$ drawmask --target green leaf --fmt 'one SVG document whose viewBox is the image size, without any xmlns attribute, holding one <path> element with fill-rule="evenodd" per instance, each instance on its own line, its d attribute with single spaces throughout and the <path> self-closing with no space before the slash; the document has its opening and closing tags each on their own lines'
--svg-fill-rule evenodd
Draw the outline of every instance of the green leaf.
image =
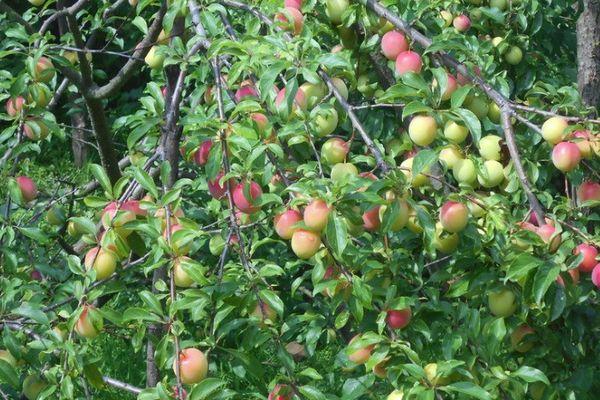
<svg viewBox="0 0 600 400">
<path fill-rule="evenodd" d="M 416 113 L 429 113 L 433 110 L 428 106 L 419 101 L 412 101 L 403 108 L 402 119 L 404 120 L 408 116 L 412 115 Z"/>
<path fill-rule="evenodd" d="M 194 386 L 192 390 L 189 394 L 189 400 L 200 400 L 212 398 L 215 393 L 220 388 L 226 384 L 226 382 L 220 379 L 216 378 L 206 378 L 199 383 Z"/>
<path fill-rule="evenodd" d="M 481 137 L 481 124 L 479 120 L 475 114 L 471 111 L 463 108 L 458 108 L 460 109 L 453 110 L 453 114 L 461 118 L 465 125 L 469 130 L 471 134 L 474 143 L 477 144 Z"/>
<path fill-rule="evenodd" d="M 560 272 L 560 266 L 555 264 L 551 262 L 545 262 L 538 270 L 534 278 L 533 289 L 534 298 L 535 302 L 539 304 L 542 300 L 547 291 L 550 287 L 556 280 Z"/>
<path fill-rule="evenodd" d="M 126 310 L 123 314 L 123 322 L 132 321 L 141 321 L 160 322 L 163 320 L 158 316 L 143 308 L 139 307 L 131 307 Z"/>
<path fill-rule="evenodd" d="M 326 234 L 327 240 L 330 246 L 334 252 L 337 257 L 341 256 L 346 247 L 348 243 L 348 237 L 347 226 L 343 219 L 336 214 L 335 212 L 331 212 L 328 218 L 328 222 L 326 228 Z"/>
<path fill-rule="evenodd" d="M 141 168 L 137 167 L 133 170 L 135 180 L 155 198 L 159 198 L 159 193 L 154 181 L 146 171 Z"/>
<path fill-rule="evenodd" d="M 16 371 L 14 367 L 5 361 L 0 358 L 0 383 L 5 383 L 15 388 L 19 388 L 20 386 L 19 378 Z"/>
<path fill-rule="evenodd" d="M 545 374 L 541 371 L 535 368 L 527 366 L 522 366 L 516 371 L 511 374 L 512 375 L 520 378 L 529 383 L 534 382 L 542 382 L 548 385 L 550 384 L 548 379 Z"/>
<path fill-rule="evenodd" d="M 323 393 L 316 388 L 312 386 L 307 385 L 303 385 L 298 388 L 299 392 L 309 400 L 322 400 L 327 398 Z"/>
<path fill-rule="evenodd" d="M 84 366 L 83 371 L 86 378 L 96 389 L 101 389 L 105 386 L 102 375 L 96 363 L 92 364 L 88 364 Z"/>
<path fill-rule="evenodd" d="M 43 325 L 49 324 L 49 320 L 45 313 L 41 311 L 41 306 L 39 305 L 29 303 L 25 302 L 18 307 L 11 311 L 13 314 L 20 315 L 31 319 Z"/>
<path fill-rule="evenodd" d="M 465 394 L 471 397 L 483 400 L 491 400 L 492 398 L 488 392 L 482 388 L 470 382 L 457 382 L 444 386 L 439 389 L 449 392 L 456 392 L 460 393 Z"/>
<path fill-rule="evenodd" d="M 414 156 L 412 167 L 412 171 L 413 177 L 419 175 L 420 173 L 427 172 L 430 166 L 434 164 L 438 160 L 438 155 L 436 151 L 429 149 L 422 149 Z"/>
<path fill-rule="evenodd" d="M 109 179 L 106 173 L 103 168 L 99 165 L 95 164 L 91 164 L 90 167 L 91 171 L 95 178 L 103 189 L 108 194 L 112 197 L 112 187 Z"/>
<path fill-rule="evenodd" d="M 40 244 L 44 244 L 48 242 L 48 237 L 38 228 L 32 228 L 20 227 L 19 229 L 22 234 L 32 239 Z"/>
<path fill-rule="evenodd" d="M 152 311 L 158 315 L 163 315 L 163 311 L 161 305 L 159 301 L 154 294 L 146 290 L 139 292 L 139 296 L 142 300 L 150 309 Z"/>
<path fill-rule="evenodd" d="M 269 290 L 264 289 L 259 292 L 259 297 L 264 301 L 276 311 L 279 316 L 283 315 L 284 309 L 284 305 L 282 300 L 273 292 Z"/>
<path fill-rule="evenodd" d="M 531 270 L 536 268 L 542 264 L 542 260 L 539 259 L 528 253 L 521 253 L 509 264 L 508 270 L 506 274 L 505 281 L 509 280 L 513 281 L 517 281 L 527 275 Z"/>
</svg>

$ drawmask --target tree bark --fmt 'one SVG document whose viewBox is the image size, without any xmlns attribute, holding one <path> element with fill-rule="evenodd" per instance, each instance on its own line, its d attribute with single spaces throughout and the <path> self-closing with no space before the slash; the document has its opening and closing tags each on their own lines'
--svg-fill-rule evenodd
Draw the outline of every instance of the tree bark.
<svg viewBox="0 0 600 400">
<path fill-rule="evenodd" d="M 578 69 L 578 81 L 579 91 L 583 101 L 586 105 L 597 108 L 600 102 L 600 0 L 582 0 L 583 10 L 577 22 L 577 47 Z"/>
<path fill-rule="evenodd" d="M 71 122 L 73 126 L 72 136 L 72 140 L 71 144 L 74 158 L 74 162 L 76 167 L 82 167 L 85 163 L 87 159 L 87 155 L 88 151 L 86 142 L 87 138 L 86 131 L 85 117 L 82 112 L 78 112 L 73 114 L 71 118 Z"/>
</svg>

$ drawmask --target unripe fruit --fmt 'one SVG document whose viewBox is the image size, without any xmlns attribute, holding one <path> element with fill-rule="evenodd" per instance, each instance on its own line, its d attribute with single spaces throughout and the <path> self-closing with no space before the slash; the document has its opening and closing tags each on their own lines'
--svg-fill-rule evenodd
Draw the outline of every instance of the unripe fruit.
<svg viewBox="0 0 600 400">
<path fill-rule="evenodd" d="M 579 202 L 592 201 L 600 201 L 600 183 L 588 181 L 589 182 L 584 182 L 578 187 L 577 191 L 577 195 Z"/>
<path fill-rule="evenodd" d="M 122 206 L 117 208 L 117 202 L 111 202 L 103 210 L 101 218 L 101 223 L 105 230 L 114 229 L 121 237 L 126 238 L 131 233 L 131 229 L 123 227 L 128 223 L 136 220 L 136 215 L 133 211 L 124 209 Z"/>
<path fill-rule="evenodd" d="M 458 32 L 464 32 L 468 30 L 471 26 L 471 22 L 468 16 L 467 16 L 463 14 L 456 16 L 453 21 L 453 25 Z"/>
<path fill-rule="evenodd" d="M 469 215 L 468 207 L 462 203 L 451 201 L 447 201 L 441 208 L 439 214 L 440 222 L 445 230 L 451 233 L 456 233 L 465 229 L 468 223 Z"/>
<path fill-rule="evenodd" d="M 84 263 L 86 270 L 94 269 L 96 272 L 96 280 L 103 280 L 109 278 L 115 271 L 117 263 L 117 258 L 115 254 L 99 247 L 94 247 L 87 252 L 85 258 Z"/>
<path fill-rule="evenodd" d="M 556 251 L 560 245 L 562 241 L 561 234 L 555 235 L 556 228 L 550 224 L 544 224 L 536 229 L 536 231 L 539 236 L 545 243 L 549 245 L 549 251 L 552 253 Z"/>
<path fill-rule="evenodd" d="M 499 124 L 501 120 L 501 112 L 500 108 L 496 103 L 492 102 L 493 103 L 490 103 L 487 115 L 490 120 L 495 124 Z"/>
<path fill-rule="evenodd" d="M 510 289 L 505 288 L 498 291 L 490 292 L 488 295 L 488 302 L 489 308 L 491 313 L 499 317 L 507 317 L 512 315 L 516 310 L 517 306 L 516 302 L 516 298 L 514 294 Z"/>
<path fill-rule="evenodd" d="M 363 224 L 363 228 L 368 231 L 376 231 L 380 226 L 381 222 L 379 216 L 380 206 L 376 206 L 364 212 L 362 216 Z"/>
<path fill-rule="evenodd" d="M 328 91 L 327 86 L 321 81 L 316 84 L 308 82 L 304 83 L 298 88 L 302 90 L 307 100 L 307 104 L 309 108 L 313 108 L 317 104 L 327 95 Z"/>
<path fill-rule="evenodd" d="M 395 217 L 390 226 L 390 230 L 394 232 L 400 231 L 401 229 L 405 227 L 408 222 L 409 217 L 410 213 L 410 208 L 407 202 L 401 199 L 391 200 L 397 202 L 398 206 L 398 212 Z M 382 223 L 388 206 L 382 205 L 379 209 L 379 219 Z"/>
<path fill-rule="evenodd" d="M 330 21 L 335 25 L 341 24 L 342 20 L 343 13 L 348 9 L 349 5 L 349 0 L 326 0 L 326 13 Z"/>
<path fill-rule="evenodd" d="M 286 0 L 284 1 L 284 5 L 287 9 L 287 7 L 295 8 L 299 10 L 301 10 L 302 4 L 302 0 Z"/>
<path fill-rule="evenodd" d="M 433 243 L 434 248 L 443 253 L 448 254 L 454 251 L 458 247 L 459 241 L 459 236 L 455 233 L 447 234 L 444 229 L 440 222 L 436 223 L 435 232 Z"/>
<path fill-rule="evenodd" d="M 572 137 L 575 139 L 574 142 L 578 147 L 581 153 L 581 158 L 591 158 L 593 153 L 593 142 L 594 138 L 592 134 L 588 131 L 580 130 L 573 132 Z"/>
<path fill-rule="evenodd" d="M 295 35 L 299 35 L 302 30 L 304 22 L 304 18 L 301 12 L 297 8 L 289 7 L 285 7 L 283 12 L 278 13 L 275 18 L 275 19 L 281 23 L 283 30 L 290 31 Z"/>
<path fill-rule="evenodd" d="M 508 6 L 507 0 L 490 0 L 489 4 L 490 6 L 490 8 L 496 8 L 500 10 L 501 11 L 505 11 L 507 8 L 507 4 Z"/>
<path fill-rule="evenodd" d="M 594 246 L 589 244 L 584 243 L 577 246 L 574 250 L 574 255 L 577 256 L 581 253 L 584 257 L 578 266 L 578 269 L 582 272 L 591 272 L 598 262 L 596 259 L 598 256 L 598 250 Z"/>
<path fill-rule="evenodd" d="M 23 382 L 23 388 L 22 392 L 23 396 L 29 400 L 36 400 L 41 392 L 47 387 L 47 383 L 37 375 L 32 374 L 26 377 Z M 30 0 L 31 3 L 38 6 L 43 4 L 44 0 L 36 1 Z"/>
<path fill-rule="evenodd" d="M 247 98 L 258 98 L 258 93 L 254 86 L 252 82 L 244 81 L 236 91 L 234 97 L 236 104 Z"/>
<path fill-rule="evenodd" d="M 262 113 L 257 112 L 255 113 L 251 113 L 250 116 L 251 120 L 255 123 L 259 133 L 264 134 L 266 131 L 268 127 L 268 119 L 266 115 Z"/>
<path fill-rule="evenodd" d="M 409 46 L 408 42 L 403 34 L 397 31 L 391 31 L 384 34 L 381 41 L 381 48 L 382 52 L 387 59 L 392 60 L 396 60 L 399 54 L 408 50 Z"/>
<path fill-rule="evenodd" d="M 256 205 L 256 199 L 262 195 L 262 190 L 260 186 L 255 182 L 251 180 L 248 190 L 250 198 L 247 198 L 244 192 L 247 184 L 243 182 L 238 184 L 235 188 L 233 192 L 233 200 L 237 208 L 242 212 L 246 214 L 252 214 L 260 210 L 260 206 Z"/>
<path fill-rule="evenodd" d="M 306 109 L 307 103 L 306 98 L 303 91 L 299 88 L 296 93 L 294 100 L 292 104 L 292 111 L 299 107 L 302 111 Z M 285 106 L 284 101 L 286 93 L 286 88 L 282 88 L 278 93 L 275 100 L 275 105 L 276 109 L 280 109 L 280 108 Z"/>
<path fill-rule="evenodd" d="M 182 267 L 182 263 L 189 263 L 193 260 L 186 256 L 180 256 L 173 261 L 172 273 L 174 278 L 174 282 L 176 286 L 185 288 L 190 287 L 194 284 L 194 281 L 189 275 Z"/>
<path fill-rule="evenodd" d="M 293 233 L 291 241 L 291 246 L 293 251 L 299 259 L 308 259 L 312 257 L 319 249 L 321 245 L 321 239 L 319 234 L 308 230 L 302 229 L 298 229 Z"/>
<path fill-rule="evenodd" d="M 420 146 L 426 146 L 430 144 L 435 140 L 437 133 L 437 124 L 434 118 L 430 116 L 422 115 L 416 115 L 411 121 L 409 125 L 409 135 L 412 141 L 416 144 Z"/>
<path fill-rule="evenodd" d="M 510 336 L 511 345 L 514 350 L 521 353 L 524 353 L 528 351 L 534 346 L 534 341 L 525 339 L 529 335 L 534 335 L 536 331 L 527 325 L 523 324 L 516 328 L 514 332 Z"/>
<path fill-rule="evenodd" d="M 178 356 L 179 358 L 179 371 L 181 382 L 184 384 L 194 384 L 200 382 L 207 376 L 208 370 L 208 360 L 203 352 L 194 348 L 187 348 L 182 350 Z M 174 360 L 173 365 L 173 370 L 176 374 L 177 366 L 177 360 Z"/>
<path fill-rule="evenodd" d="M 354 176 L 358 176 L 358 169 L 351 163 L 337 163 L 332 167 L 330 176 L 333 182 L 342 182 L 350 179 Z"/>
<path fill-rule="evenodd" d="M 26 203 L 32 201 L 37 198 L 38 192 L 37 187 L 34 181 L 26 176 L 20 176 L 15 179 L 18 186 L 21 192 L 23 198 Z"/>
<path fill-rule="evenodd" d="M 453 169 L 453 175 L 459 183 L 471 186 L 476 182 L 477 177 L 475 165 L 473 161 L 469 159 L 464 159 L 457 162 Z"/>
<path fill-rule="evenodd" d="M 564 137 L 566 128 L 568 127 L 568 122 L 564 118 L 560 117 L 552 117 L 547 120 L 543 124 L 541 129 L 543 138 L 549 143 L 554 145 L 562 141 Z"/>
<path fill-rule="evenodd" d="M 28 118 L 23 125 L 23 132 L 26 137 L 34 141 L 41 140 L 45 139 L 48 135 L 49 131 L 47 126 L 41 119 L 37 118 Z"/>
<path fill-rule="evenodd" d="M 387 325 L 392 329 L 402 329 L 406 327 L 410 322 L 412 315 L 410 308 L 406 308 L 401 310 L 388 310 L 386 318 Z"/>
<path fill-rule="evenodd" d="M 148 52 L 144 59 L 147 65 L 152 69 L 157 69 L 162 68 L 165 58 L 164 54 L 157 54 L 157 48 L 156 46 L 152 46 Z"/>
<path fill-rule="evenodd" d="M 323 230 L 327 224 L 328 217 L 332 209 L 332 208 L 327 205 L 325 201 L 318 199 L 311 201 L 305 209 L 303 219 L 306 226 L 312 231 L 319 232 Z"/>
<path fill-rule="evenodd" d="M 447 85 L 445 90 L 441 97 L 442 100 L 449 100 L 458 87 L 458 84 L 456 79 L 453 75 L 448 73 L 447 76 Z M 433 82 L 433 86 L 437 88 L 437 82 L 434 78 Z"/>
<path fill-rule="evenodd" d="M 335 108 L 331 107 L 319 106 L 311 111 L 311 125 L 315 132 L 318 137 L 323 137 L 329 135 L 334 132 L 338 124 L 338 114 Z"/>
<path fill-rule="evenodd" d="M 368 360 L 374 347 L 373 345 L 369 345 L 369 346 L 359 349 L 348 355 L 349 360 L 356 364 L 365 364 Z M 351 339 L 350 344 L 359 339 L 359 334 Z"/>
<path fill-rule="evenodd" d="M 499 161 L 501 158 L 501 147 L 500 143 L 502 139 L 501 137 L 494 135 L 489 135 L 482 138 L 481 139 L 478 146 L 479 148 L 479 152 L 484 159 L 489 160 L 494 160 Z"/>
<path fill-rule="evenodd" d="M 492 188 L 497 186 L 503 182 L 505 178 L 503 165 L 499 162 L 494 160 L 488 160 L 483 163 L 483 170 L 481 175 L 480 173 L 477 177 L 479 184 L 486 188 Z"/>
<path fill-rule="evenodd" d="M 410 210 L 409 219 L 407 225 L 408 229 L 413 233 L 418 235 L 422 233 L 423 229 L 420 225 L 417 216 L 416 211 L 413 209 Z"/>
<path fill-rule="evenodd" d="M 331 138 L 324 143 L 321 149 L 321 158 L 324 163 L 331 165 L 341 163 L 345 160 L 348 153 L 349 149 L 348 143 L 343 140 L 339 138 Z"/>
<path fill-rule="evenodd" d="M 442 18 L 444 22 L 444 27 L 449 27 L 452 23 L 454 18 L 451 12 L 450 12 L 446 10 L 442 10 L 440 13 L 440 15 Z"/>
<path fill-rule="evenodd" d="M 416 188 L 424 186 L 429 183 L 429 178 L 421 173 L 420 173 L 413 177 L 412 174 L 412 168 L 414 157 L 410 157 L 403 161 L 400 165 L 401 170 L 404 175 L 411 181 L 412 186 Z M 426 173 L 429 171 L 423 171 Z"/>
<path fill-rule="evenodd" d="M 458 161 L 464 159 L 462 154 L 457 146 L 453 145 L 450 145 L 445 147 L 440 151 L 439 156 L 439 160 L 446 168 L 451 169 L 455 166 Z"/>
<path fill-rule="evenodd" d="M 403 392 L 399 390 L 395 390 L 389 394 L 386 399 L 387 400 L 403 400 Z"/>
<path fill-rule="evenodd" d="M 598 263 L 594 268 L 592 271 L 591 276 L 592 283 L 598 288 L 600 288 L 600 263 Z"/>
<path fill-rule="evenodd" d="M 347 100 L 349 94 L 347 86 L 344 81 L 340 78 L 336 77 L 332 77 L 331 80 L 334 86 L 340 94 L 345 100 Z"/>
<path fill-rule="evenodd" d="M 489 111 L 489 104 L 487 100 L 483 96 L 479 95 L 470 95 L 465 102 L 465 107 L 472 112 L 473 112 L 478 119 L 483 120 Z"/>
<path fill-rule="evenodd" d="M 50 90 L 45 84 L 41 83 L 33 83 L 28 86 L 27 92 L 27 102 L 30 106 L 34 103 L 37 108 L 45 108 L 49 103 L 52 97 Z"/>
<path fill-rule="evenodd" d="M 81 336 L 90 339 L 95 338 L 99 333 L 102 330 L 103 324 L 101 317 L 98 318 L 92 321 L 92 316 L 89 314 L 94 312 L 95 308 L 90 305 L 85 305 L 74 328 L 75 332 Z"/>
<path fill-rule="evenodd" d="M 570 277 L 571 281 L 573 285 L 577 285 L 579 283 L 580 279 L 580 273 L 579 269 L 575 268 L 576 269 L 569 269 L 567 272 Z M 557 276 L 556 280 L 558 284 L 564 287 L 565 283 L 562 276 L 560 275 L 558 276 Z"/>
<path fill-rule="evenodd" d="M 556 168 L 563 172 L 567 172 L 571 171 L 577 167 L 581 159 L 581 153 L 578 146 L 576 144 L 569 142 L 560 142 L 553 147 L 552 154 L 552 162 Z"/>
<path fill-rule="evenodd" d="M 46 215 L 46 222 L 47 220 L 50 225 L 61 225 L 65 223 L 66 219 L 65 211 L 61 206 L 57 205 L 56 205 L 49 209 L 47 214 Z"/>
<path fill-rule="evenodd" d="M 220 171 L 212 181 L 207 181 L 208 190 L 212 197 L 216 199 L 220 199 L 224 197 L 227 191 L 227 181 L 224 181 L 221 185 L 221 179 L 224 175 L 224 171 Z M 230 182 L 233 188 L 233 180 L 230 180 Z"/>
<path fill-rule="evenodd" d="M 511 65 L 517 65 L 522 61 L 523 57 L 523 53 L 521 49 L 519 47 L 515 46 L 511 46 L 508 50 L 504 55 L 504 57 L 507 63 Z"/>
<path fill-rule="evenodd" d="M 416 73 L 420 73 L 422 68 L 422 63 L 421 56 L 417 53 L 409 50 L 400 53 L 396 59 L 396 71 L 401 75 L 411 72 Z"/>
<path fill-rule="evenodd" d="M 268 399 L 266 400 L 292 400 L 293 396 L 293 390 L 287 385 L 281 384 L 277 384 L 269 394 Z"/>
<path fill-rule="evenodd" d="M 7 363 L 13 367 L 16 367 L 17 363 L 17 361 L 8 350 L 0 350 L 0 360 L 1 360 Z"/>
<path fill-rule="evenodd" d="M 47 0 L 28 0 L 30 3 L 31 4 L 37 7 L 42 6 L 45 2 Z"/>
<path fill-rule="evenodd" d="M 191 245 L 186 238 L 180 238 L 176 239 L 173 237 L 176 232 L 184 229 L 181 225 L 175 224 L 170 226 L 170 246 L 174 254 L 178 256 L 186 255 L 190 251 Z M 164 240 L 168 242 L 167 228 L 163 232 L 163 236 Z"/>
<path fill-rule="evenodd" d="M 448 384 L 450 381 L 448 377 L 438 376 L 437 370 L 438 368 L 437 363 L 430 363 L 425 366 L 424 369 L 427 380 L 434 386 L 442 386 Z"/>
<path fill-rule="evenodd" d="M 197 165 L 203 166 L 207 163 L 210 151 L 212 147 L 213 143 L 213 141 L 209 139 L 203 142 L 202 143 L 197 150 L 194 155 L 194 160 Z"/>
<path fill-rule="evenodd" d="M 491 42 L 494 47 L 498 47 L 498 46 L 504 39 L 505 38 L 499 37 L 494 37 Z"/>
<path fill-rule="evenodd" d="M 55 74 L 55 69 L 50 59 L 46 57 L 40 57 L 37 62 L 35 66 L 34 73 L 34 77 L 33 75 L 34 80 L 40 82 L 47 83 L 51 81 Z"/>
<path fill-rule="evenodd" d="M 24 107 L 25 102 L 25 98 L 21 96 L 18 96 L 14 98 L 9 98 L 6 103 L 6 111 L 9 116 L 13 118 L 18 117 L 21 113 Z"/>
<path fill-rule="evenodd" d="M 297 223 L 303 220 L 302 214 L 298 211 L 293 209 L 289 209 L 275 216 L 274 220 L 275 230 L 278 235 L 283 239 L 287 240 L 291 239 L 293 234 L 297 228 L 294 227 Z"/>
<path fill-rule="evenodd" d="M 274 309 L 270 307 L 267 303 L 259 300 L 250 315 L 263 321 L 268 320 L 272 321 L 276 321 L 278 315 Z"/>
<path fill-rule="evenodd" d="M 453 121 L 448 121 L 445 125 L 443 133 L 446 138 L 452 143 L 459 144 L 463 142 L 467 137 L 469 133 L 468 128 Z"/>
</svg>

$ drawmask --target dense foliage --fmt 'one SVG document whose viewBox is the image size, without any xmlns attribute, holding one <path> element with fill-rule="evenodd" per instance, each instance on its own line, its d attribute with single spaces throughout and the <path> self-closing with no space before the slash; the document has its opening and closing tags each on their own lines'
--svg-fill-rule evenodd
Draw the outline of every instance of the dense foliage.
<svg viewBox="0 0 600 400">
<path fill-rule="evenodd" d="M 0 100 L 4 105 L 0 135 L 0 220 L 0 394 L 1 398 L 54 399 L 301 399 L 594 399 L 600 386 L 600 315 L 598 306 L 600 227 L 600 142 L 593 110 L 583 105 L 577 90 L 575 61 L 577 5 L 565 0 L 364 0 L 278 0 L 243 2 L 228 0 L 31 1 L 13 3 L 0 0 Z M 75 163 L 83 147 L 89 151 L 86 164 Z"/>
</svg>

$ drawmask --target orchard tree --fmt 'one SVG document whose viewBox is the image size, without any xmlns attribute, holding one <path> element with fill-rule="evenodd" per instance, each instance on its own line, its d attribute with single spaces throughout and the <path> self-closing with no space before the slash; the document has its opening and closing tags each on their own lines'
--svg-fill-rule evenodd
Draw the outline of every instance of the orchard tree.
<svg viewBox="0 0 600 400">
<path fill-rule="evenodd" d="M 4 105 L 0 138 L 1 210 L 0 247 L 0 396 L 4 399 L 264 399 L 275 400 L 366 399 L 595 399 L 600 387 L 599 355 L 600 139 L 593 93 L 594 57 L 579 65 L 582 99 L 575 84 L 577 52 L 590 47 L 573 36 L 598 14 L 592 1 L 579 8 L 564 0 L 447 0 L 433 1 L 269 0 L 245 2 L 234 0 L 0 1 L 0 100 Z"/>
</svg>

